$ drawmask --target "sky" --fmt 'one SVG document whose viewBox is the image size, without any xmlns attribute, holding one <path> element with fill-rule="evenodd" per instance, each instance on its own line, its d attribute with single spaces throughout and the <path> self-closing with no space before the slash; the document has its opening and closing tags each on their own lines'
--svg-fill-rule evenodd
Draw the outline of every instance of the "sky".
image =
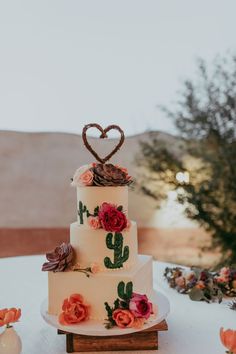
<svg viewBox="0 0 236 354">
<path fill-rule="evenodd" d="M 150 129 L 176 133 L 173 123 L 158 109 L 159 105 L 171 106 L 178 97 L 177 93 L 181 88 L 183 80 L 196 75 L 196 58 L 201 57 L 210 62 L 218 54 L 226 54 L 228 50 L 236 52 L 236 24 L 235 20 L 236 8 L 236 0 L 141 0 L 27 0 L 0 1 L 0 129 L 27 131 L 58 131 L 80 133 L 84 124 L 96 122 L 104 126 L 111 124 L 119 124 L 125 131 L 127 135 L 137 134 Z"/>
</svg>

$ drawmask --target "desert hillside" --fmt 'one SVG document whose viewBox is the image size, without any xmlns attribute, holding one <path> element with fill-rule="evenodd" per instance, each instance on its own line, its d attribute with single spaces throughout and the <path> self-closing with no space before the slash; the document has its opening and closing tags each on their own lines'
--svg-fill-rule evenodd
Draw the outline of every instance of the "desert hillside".
<svg viewBox="0 0 236 354">
<path fill-rule="evenodd" d="M 70 185 L 70 180 L 76 168 L 94 160 L 93 156 L 84 147 L 81 136 L 73 134 L 55 133 L 27 133 L 0 131 L 0 193 L 1 197 L 0 206 L 0 227 L 65 227 L 76 218 L 76 192 Z M 140 226 L 149 226 L 155 211 L 155 202 L 131 189 L 129 203 L 129 215 L 138 222 Z M 135 157 L 139 152 L 139 141 L 149 140 L 149 133 L 126 138 L 124 145 L 111 161 L 127 167 L 132 175 L 136 175 Z M 91 138 L 91 144 L 103 157 L 118 142 L 114 139 L 102 140 Z M 169 139 L 171 144 L 175 144 L 179 139 L 160 132 L 159 139 Z"/>
<path fill-rule="evenodd" d="M 61 133 L 27 133 L 4 131 L 0 131 L 0 248 L 0 257 L 21 254 L 43 253 L 69 237 L 69 224 L 76 220 L 76 196 L 75 189 L 70 186 L 70 180 L 76 168 L 94 160 L 92 156 L 85 148 L 80 135 Z M 203 231 L 184 217 L 180 207 L 172 201 L 165 203 L 161 209 L 157 209 L 154 201 L 141 194 L 135 189 L 131 189 L 129 195 L 129 216 L 138 223 L 139 233 L 139 252 L 148 253 L 161 260 L 190 264 L 191 263 L 209 265 L 219 256 L 213 253 L 202 253 L 200 247 L 209 244 L 209 236 Z M 135 158 L 139 153 L 139 142 L 150 139 L 150 133 L 146 133 L 126 138 L 124 146 L 115 156 L 112 161 L 128 168 L 131 175 L 136 176 L 138 171 L 135 162 Z M 114 147 L 117 141 L 113 139 L 102 141 L 96 138 L 90 138 L 91 144 L 103 156 Z M 181 140 L 165 133 L 151 133 L 161 139 L 167 140 L 172 147 L 177 151 Z"/>
</svg>

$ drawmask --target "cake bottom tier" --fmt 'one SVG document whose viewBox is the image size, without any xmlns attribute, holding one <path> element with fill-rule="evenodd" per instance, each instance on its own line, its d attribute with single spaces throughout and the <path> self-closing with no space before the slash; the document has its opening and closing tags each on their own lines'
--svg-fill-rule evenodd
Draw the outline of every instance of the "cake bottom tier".
<svg viewBox="0 0 236 354">
<path fill-rule="evenodd" d="M 91 275 L 89 278 L 84 273 L 70 271 L 57 273 L 49 272 L 48 277 L 48 312 L 52 315 L 59 315 L 62 311 L 62 305 L 64 300 L 73 294 L 81 294 L 86 302 L 91 306 L 90 311 L 90 319 L 103 320 L 107 317 L 107 315 L 104 304 L 106 301 L 112 306 L 118 296 L 117 289 L 118 284 L 122 281 L 125 283 L 132 281 L 133 285 L 133 291 L 141 294 L 145 294 L 149 297 L 152 293 L 153 289 L 152 262 L 152 256 L 138 255 L 138 264 L 129 270 L 123 270 L 107 273 L 103 272 Z"/>
</svg>

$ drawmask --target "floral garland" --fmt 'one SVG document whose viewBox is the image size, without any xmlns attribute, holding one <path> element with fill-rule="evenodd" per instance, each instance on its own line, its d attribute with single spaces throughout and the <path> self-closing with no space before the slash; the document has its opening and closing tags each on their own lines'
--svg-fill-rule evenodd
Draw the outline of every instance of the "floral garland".
<svg viewBox="0 0 236 354">
<path fill-rule="evenodd" d="M 203 269 L 193 267 L 189 270 L 184 269 L 180 267 L 176 267 L 172 268 L 167 267 L 165 270 L 164 275 L 170 286 L 170 287 L 176 289 L 180 293 L 184 294 L 188 294 L 191 300 L 196 301 L 204 301 L 209 303 L 216 301 L 221 302 L 224 296 L 232 297 L 236 296 L 236 267 L 224 267 L 219 270 L 215 272 Z M 236 302 L 232 301 L 229 305 L 230 309 L 236 310 Z"/>
</svg>

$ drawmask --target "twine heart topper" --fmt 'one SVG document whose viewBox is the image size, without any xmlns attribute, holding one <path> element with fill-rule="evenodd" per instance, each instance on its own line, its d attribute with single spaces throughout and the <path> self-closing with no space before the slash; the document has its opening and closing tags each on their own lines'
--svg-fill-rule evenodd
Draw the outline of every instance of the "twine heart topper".
<svg viewBox="0 0 236 354">
<path fill-rule="evenodd" d="M 82 132 L 82 136 L 84 144 L 86 147 L 90 152 L 100 163 L 105 164 L 120 148 L 123 145 L 125 138 L 123 130 L 117 125 L 110 125 L 103 129 L 100 125 L 95 123 L 90 123 L 92 124 L 85 125 Z M 89 143 L 87 139 L 87 132 L 89 128 L 94 128 L 98 129 L 101 133 L 102 134 L 98 137 L 101 139 L 109 138 L 108 137 L 107 133 L 112 130 L 117 130 L 120 134 L 120 139 L 118 143 L 115 147 L 106 157 L 102 158 L 96 152 Z"/>
</svg>

